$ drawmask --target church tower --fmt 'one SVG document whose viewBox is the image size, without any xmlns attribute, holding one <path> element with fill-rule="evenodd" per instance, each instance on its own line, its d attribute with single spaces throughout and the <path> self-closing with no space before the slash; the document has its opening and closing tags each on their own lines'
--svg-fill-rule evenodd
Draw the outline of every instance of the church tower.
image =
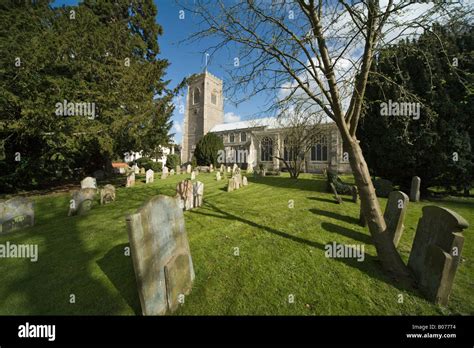
<svg viewBox="0 0 474 348">
<path fill-rule="evenodd" d="M 194 75 L 189 79 L 187 95 L 181 156 L 181 163 L 190 162 L 197 142 L 214 126 L 223 123 L 224 114 L 223 107 L 223 81 L 206 71 L 202 73 Z"/>
</svg>

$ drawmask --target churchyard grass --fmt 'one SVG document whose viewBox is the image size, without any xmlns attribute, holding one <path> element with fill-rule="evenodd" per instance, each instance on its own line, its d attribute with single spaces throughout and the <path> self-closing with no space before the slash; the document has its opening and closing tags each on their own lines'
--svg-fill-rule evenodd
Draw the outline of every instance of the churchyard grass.
<svg viewBox="0 0 474 348">
<path fill-rule="evenodd" d="M 201 208 L 184 212 L 185 220 L 196 276 L 192 291 L 175 315 L 427 315 L 474 314 L 474 297 L 472 291 L 474 280 L 474 198 L 450 197 L 434 201 L 409 202 L 405 223 L 405 229 L 398 247 L 406 263 L 423 205 L 433 204 L 452 209 L 464 217 L 471 225 L 464 233 L 466 240 L 448 307 L 437 306 L 425 300 L 417 290 L 406 290 L 384 274 L 379 264 L 367 229 L 358 225 L 359 205 L 351 201 L 351 196 L 343 195 L 343 204 L 336 204 L 331 193 L 326 193 L 326 182 L 322 175 L 303 174 L 297 182 L 284 174 L 280 177 L 249 178 L 249 186 L 227 194 L 227 177 L 220 181 L 215 181 L 215 173 L 198 175 L 197 179 L 205 184 L 204 203 Z M 128 239 L 125 216 L 134 212 L 149 198 L 157 193 L 174 196 L 176 184 L 188 176 L 176 175 L 161 181 L 156 173 L 154 183 L 144 185 L 145 175 L 137 175 L 136 185 L 130 188 L 118 187 L 116 201 L 104 206 L 95 203 L 91 211 L 83 216 L 67 217 L 70 195 L 62 193 L 34 197 L 36 221 L 35 226 L 0 237 L 0 243 L 39 244 L 39 260 L 31 263 L 28 259 L 0 259 L 0 315 L 40 314 L 81 315 L 132 315 L 141 313 L 131 257 L 125 255 Z M 325 258 L 325 245 L 334 242 L 342 244 L 365 244 L 365 258 L 363 262 L 352 259 Z M 386 199 L 380 198 L 381 204 L 385 208 Z M 352 178 L 348 176 L 342 179 L 350 183 Z M 72 293 L 76 303 L 70 303 Z"/>
</svg>

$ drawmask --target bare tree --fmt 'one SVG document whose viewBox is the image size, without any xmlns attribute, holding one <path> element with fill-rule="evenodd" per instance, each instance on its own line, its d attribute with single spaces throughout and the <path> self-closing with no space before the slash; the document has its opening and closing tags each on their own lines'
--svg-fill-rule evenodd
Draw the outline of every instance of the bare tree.
<svg viewBox="0 0 474 348">
<path fill-rule="evenodd" d="M 412 284 L 413 280 L 390 238 L 372 182 L 356 133 L 361 113 L 368 78 L 373 60 L 380 48 L 395 42 L 401 38 L 415 35 L 423 30 L 428 30 L 433 21 L 441 21 L 460 12 L 470 10 L 466 4 L 450 5 L 438 1 L 427 4 L 418 4 L 409 0 L 360 0 L 248 0 L 236 1 L 196 0 L 185 9 L 200 19 L 199 28 L 188 40 L 195 40 L 210 37 L 217 43 L 206 50 L 211 56 L 219 49 L 229 52 L 236 50 L 229 72 L 235 91 L 250 97 L 261 92 L 286 93 L 288 98 L 295 96 L 305 96 L 307 100 L 320 108 L 338 126 L 361 199 L 361 207 L 380 260 L 385 269 L 405 284 Z"/>
</svg>

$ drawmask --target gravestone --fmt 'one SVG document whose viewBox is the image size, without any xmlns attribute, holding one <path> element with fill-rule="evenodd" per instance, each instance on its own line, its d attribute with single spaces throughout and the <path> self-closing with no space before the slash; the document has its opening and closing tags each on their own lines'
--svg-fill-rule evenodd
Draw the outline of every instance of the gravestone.
<svg viewBox="0 0 474 348">
<path fill-rule="evenodd" d="M 238 189 L 242 187 L 242 175 L 240 174 L 235 174 L 231 177 L 234 178 L 234 189 Z"/>
<path fill-rule="evenodd" d="M 420 289 L 428 299 L 438 304 L 446 305 L 448 302 L 456 271 L 461 258 L 461 254 L 464 241 L 464 237 L 462 231 L 468 227 L 469 225 L 465 219 L 456 213 L 448 209 L 436 206 L 425 206 L 422 210 L 422 216 L 419 220 L 415 236 L 409 258 L 408 265 L 413 272 L 418 282 Z"/>
<path fill-rule="evenodd" d="M 169 173 L 171 177 L 172 176 L 175 175 L 175 170 L 173 169 L 171 169 Z"/>
<path fill-rule="evenodd" d="M 410 201 L 414 202 L 418 202 L 420 198 L 420 187 L 421 181 L 420 177 L 416 176 L 415 175 L 412 179 L 411 184 L 410 197 Z"/>
<path fill-rule="evenodd" d="M 234 163 L 232 170 L 233 175 L 234 174 L 238 168 L 237 164 Z"/>
<path fill-rule="evenodd" d="M 180 165 L 176 165 L 176 174 L 181 174 L 181 169 Z"/>
<path fill-rule="evenodd" d="M 235 186 L 235 178 L 233 177 L 231 177 L 228 182 L 227 192 L 232 192 L 234 190 Z"/>
<path fill-rule="evenodd" d="M 397 247 L 404 229 L 404 224 L 403 224 L 409 200 L 406 194 L 400 191 L 392 191 L 389 195 L 386 206 L 384 214 L 384 218 L 387 226 L 388 231 L 392 239 L 395 246 Z"/>
<path fill-rule="evenodd" d="M 182 209 L 187 210 L 189 210 L 193 208 L 193 199 L 194 201 L 193 192 L 193 183 L 189 180 L 184 180 L 180 182 L 179 182 L 176 187 L 176 195 L 182 202 Z"/>
<path fill-rule="evenodd" d="M 103 170 L 97 170 L 95 171 L 94 171 L 93 175 L 95 179 L 99 180 L 103 180 L 105 176 L 105 174 Z"/>
<path fill-rule="evenodd" d="M 193 185 L 193 208 L 201 207 L 202 205 L 204 189 L 204 185 L 202 182 L 198 181 L 196 181 Z"/>
<path fill-rule="evenodd" d="M 192 171 L 191 174 L 191 180 L 195 180 L 196 178 L 196 171 Z"/>
<path fill-rule="evenodd" d="M 141 175 L 145 175 L 146 173 L 146 171 L 144 167 L 141 167 L 140 169 L 140 173 Z"/>
<path fill-rule="evenodd" d="M 267 172 L 266 168 L 265 168 L 261 170 L 261 174 L 264 178 L 266 176 L 266 172 Z"/>
<path fill-rule="evenodd" d="M 188 164 L 186 168 L 186 172 L 187 174 L 191 174 L 192 168 L 190 164 Z"/>
<path fill-rule="evenodd" d="M 81 182 L 81 189 L 90 188 L 97 189 L 97 186 L 96 179 L 92 177 L 85 177 Z"/>
<path fill-rule="evenodd" d="M 148 169 L 150 170 L 147 170 L 145 176 L 146 174 L 146 184 L 151 183 L 155 182 L 154 181 L 154 171 L 152 169 Z"/>
<path fill-rule="evenodd" d="M 100 191 L 100 201 L 101 205 L 109 203 L 113 201 L 115 201 L 116 195 L 115 188 L 113 185 L 109 184 L 106 184 Z"/>
<path fill-rule="evenodd" d="M 179 207 L 177 199 L 167 196 L 159 195 L 153 197 L 134 213 L 127 217 L 128 232 L 133 263 L 141 306 L 143 315 L 162 315 L 176 310 L 180 302 L 180 297 L 190 293 L 195 275 L 187 237 L 185 227 L 183 211 Z"/>
<path fill-rule="evenodd" d="M 242 179 L 242 185 L 244 186 L 248 186 L 248 181 L 246 176 L 243 176 Z"/>
<path fill-rule="evenodd" d="M 139 168 L 135 163 L 132 167 L 132 171 L 136 174 L 139 174 L 140 171 Z"/>
<path fill-rule="evenodd" d="M 24 197 L 15 197 L 8 200 L 0 200 L 0 234 L 11 232 L 30 226 L 34 226 L 34 204 L 35 203 Z"/>
<path fill-rule="evenodd" d="M 133 171 L 131 174 L 127 175 L 126 180 L 126 187 L 131 187 L 135 185 L 135 174 Z"/>
<path fill-rule="evenodd" d="M 225 169 L 225 168 L 224 164 L 221 164 L 219 172 L 220 171 L 222 173 L 224 173 Z"/>
<path fill-rule="evenodd" d="M 221 180 L 221 173 L 220 172 L 216 172 L 216 180 L 219 181 Z"/>
<path fill-rule="evenodd" d="M 331 181 L 330 186 L 330 187 L 334 195 L 334 198 L 338 204 L 341 204 L 342 203 L 342 199 L 341 198 L 338 194 L 336 189 L 333 183 Z"/>
<path fill-rule="evenodd" d="M 169 172 L 167 167 L 166 166 L 162 168 L 161 180 L 162 179 L 166 179 L 168 176 Z"/>
<path fill-rule="evenodd" d="M 377 197 L 388 197 L 389 193 L 393 191 L 393 185 L 391 181 L 384 179 L 376 179 L 373 184 L 376 192 Z"/>
<path fill-rule="evenodd" d="M 72 192 L 72 198 L 69 205 L 69 209 L 68 216 L 77 215 L 82 215 L 91 210 L 93 202 L 96 198 L 97 190 L 92 188 L 85 188 L 80 190 L 76 190 Z"/>
<path fill-rule="evenodd" d="M 231 173 L 231 167 L 229 166 L 227 166 L 227 173 Z"/>
<path fill-rule="evenodd" d="M 214 168 L 212 164 L 210 164 L 209 168 L 209 172 L 211 173 L 214 172 Z"/>
</svg>

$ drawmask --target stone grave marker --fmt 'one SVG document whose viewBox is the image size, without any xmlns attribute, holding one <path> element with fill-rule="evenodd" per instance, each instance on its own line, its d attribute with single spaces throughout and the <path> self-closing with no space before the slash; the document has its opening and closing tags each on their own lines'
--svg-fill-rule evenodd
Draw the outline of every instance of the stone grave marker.
<svg viewBox="0 0 474 348">
<path fill-rule="evenodd" d="M 192 171 L 191 174 L 191 180 L 195 180 L 196 178 L 196 171 Z"/>
<path fill-rule="evenodd" d="M 81 189 L 90 188 L 97 189 L 97 185 L 96 178 L 90 177 L 85 177 L 81 182 Z"/>
<path fill-rule="evenodd" d="M 97 190 L 92 188 L 83 188 L 85 189 L 77 190 L 73 191 L 71 197 L 73 198 L 70 200 L 68 216 L 78 215 L 82 215 L 91 210 L 93 203 L 96 198 Z"/>
<path fill-rule="evenodd" d="M 201 182 L 200 181 L 196 181 L 193 185 L 193 208 L 201 207 L 202 205 L 204 190 L 204 184 Z"/>
<path fill-rule="evenodd" d="M 141 175 L 145 175 L 146 173 L 146 171 L 144 167 L 141 167 L 140 169 L 140 173 Z"/>
<path fill-rule="evenodd" d="M 175 175 L 175 170 L 173 169 L 171 169 L 169 173 L 170 177 L 171 176 Z"/>
<path fill-rule="evenodd" d="M 221 180 L 221 174 L 218 170 L 218 172 L 216 172 L 216 180 L 219 181 Z"/>
<path fill-rule="evenodd" d="M 404 224 L 403 224 L 409 200 L 407 195 L 400 191 L 392 191 L 389 195 L 386 206 L 384 214 L 384 219 L 386 223 L 388 231 L 392 238 L 395 247 L 397 247 L 404 229 Z"/>
<path fill-rule="evenodd" d="M 191 174 L 192 168 L 190 164 L 188 164 L 186 168 L 186 172 L 187 174 Z"/>
<path fill-rule="evenodd" d="M 115 201 L 116 195 L 116 191 L 114 186 L 110 184 L 106 184 L 100 191 L 100 201 L 101 205 L 109 203 L 113 201 Z"/>
<path fill-rule="evenodd" d="M 248 181 L 246 176 L 243 176 L 242 179 L 242 185 L 244 186 L 248 186 Z"/>
<path fill-rule="evenodd" d="M 411 184 L 410 197 L 410 201 L 414 202 L 418 202 L 420 199 L 420 187 L 421 181 L 420 177 L 416 176 L 415 175 L 412 179 Z"/>
<path fill-rule="evenodd" d="M 181 174 L 181 169 L 180 165 L 176 165 L 176 174 Z"/>
<path fill-rule="evenodd" d="M 193 185 L 192 181 L 188 180 L 184 180 L 180 182 L 179 182 L 176 187 L 176 195 L 182 202 L 182 208 L 185 210 L 189 210 L 193 208 L 194 199 L 193 192 Z"/>
<path fill-rule="evenodd" d="M 235 178 L 233 177 L 231 177 L 228 182 L 227 192 L 232 192 L 234 190 L 235 186 Z"/>
<path fill-rule="evenodd" d="M 135 173 L 133 172 L 128 175 L 127 174 L 126 181 L 126 187 L 133 187 L 135 184 Z"/>
<path fill-rule="evenodd" d="M 135 164 L 132 166 L 132 169 L 135 174 L 139 174 L 140 170 L 138 166 Z"/>
<path fill-rule="evenodd" d="M 177 198 L 162 195 L 150 198 L 136 213 L 127 217 L 128 232 L 134 269 L 137 282 L 139 296 L 143 315 L 164 315 L 168 312 L 173 312 L 178 308 L 181 297 L 190 293 L 195 276 L 191 254 L 185 228 L 183 211 L 179 207 Z"/>
<path fill-rule="evenodd" d="M 0 234 L 4 234 L 25 228 L 25 227 L 34 226 L 35 219 L 34 210 L 34 202 L 24 197 L 17 196 L 7 200 L 0 200 Z"/>
<path fill-rule="evenodd" d="M 469 225 L 465 219 L 455 212 L 445 208 L 436 206 L 426 206 L 422 208 L 422 216 L 419 220 L 408 263 L 408 267 L 412 270 L 418 282 L 420 289 L 430 301 L 443 305 L 448 303 L 457 268 L 461 259 L 461 254 L 464 242 L 464 237 L 462 231 L 468 227 Z"/>
<path fill-rule="evenodd" d="M 151 183 L 155 182 L 154 181 L 154 171 L 152 169 L 148 169 L 150 170 L 147 170 L 145 176 L 146 174 L 146 184 Z"/>
<path fill-rule="evenodd" d="M 209 168 L 209 172 L 212 172 L 210 173 L 214 172 L 214 169 L 213 164 L 210 164 Z"/>
</svg>

